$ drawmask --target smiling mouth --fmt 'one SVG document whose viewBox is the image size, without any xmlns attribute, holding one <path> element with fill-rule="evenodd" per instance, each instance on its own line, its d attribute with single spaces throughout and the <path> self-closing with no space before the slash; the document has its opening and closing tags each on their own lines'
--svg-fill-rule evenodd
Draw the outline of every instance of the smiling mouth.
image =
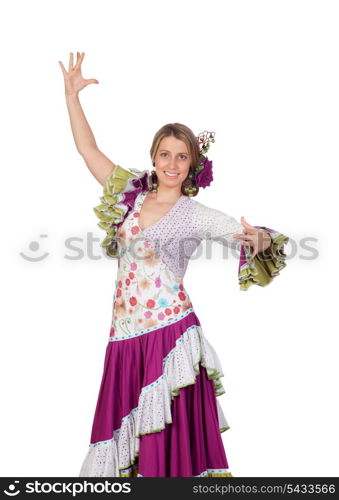
<svg viewBox="0 0 339 500">
<path fill-rule="evenodd" d="M 164 171 L 165 175 L 172 178 L 178 177 L 180 174 L 176 173 L 170 173 L 166 171 Z"/>
</svg>

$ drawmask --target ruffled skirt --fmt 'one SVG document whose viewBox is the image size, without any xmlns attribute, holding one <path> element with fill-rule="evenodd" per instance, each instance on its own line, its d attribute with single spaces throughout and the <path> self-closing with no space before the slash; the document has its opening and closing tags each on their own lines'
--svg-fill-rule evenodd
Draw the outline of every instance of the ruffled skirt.
<svg viewBox="0 0 339 500">
<path fill-rule="evenodd" d="M 225 391 L 220 379 L 223 375 L 220 363 L 216 353 L 203 334 L 199 321 L 194 311 L 190 309 L 180 316 L 175 322 L 156 329 L 150 329 L 131 338 L 117 339 L 111 338 L 107 345 L 102 379 L 94 417 L 89 448 L 78 477 L 166 477 L 231 476 L 221 436 L 229 427 L 217 398 Z"/>
</svg>

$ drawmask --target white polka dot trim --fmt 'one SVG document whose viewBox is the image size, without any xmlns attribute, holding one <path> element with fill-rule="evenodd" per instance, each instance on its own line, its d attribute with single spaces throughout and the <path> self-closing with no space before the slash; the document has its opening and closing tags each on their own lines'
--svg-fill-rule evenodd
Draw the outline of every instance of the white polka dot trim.
<svg viewBox="0 0 339 500">
<path fill-rule="evenodd" d="M 150 384 L 142 388 L 138 402 L 138 406 L 122 419 L 121 427 L 115 430 L 112 439 L 90 444 L 88 452 L 80 471 L 79 477 L 119 477 L 121 470 L 129 467 L 134 464 L 139 453 L 139 441 L 141 435 L 158 432 L 164 429 L 166 424 L 172 423 L 171 404 L 172 399 L 179 394 L 181 388 L 194 384 L 196 376 L 200 373 L 199 363 L 206 368 L 208 378 L 213 380 L 216 397 L 224 394 L 225 390 L 220 380 L 224 375 L 219 359 L 214 349 L 207 340 L 200 326 L 192 325 L 177 340 L 176 345 L 163 360 L 163 374 Z M 226 430 L 230 427 L 217 400 L 218 417 L 220 433 Z"/>
</svg>

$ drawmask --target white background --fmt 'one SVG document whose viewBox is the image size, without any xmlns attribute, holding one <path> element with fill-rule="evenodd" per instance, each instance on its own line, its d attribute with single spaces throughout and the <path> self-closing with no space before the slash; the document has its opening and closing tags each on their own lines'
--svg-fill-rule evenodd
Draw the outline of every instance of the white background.
<svg viewBox="0 0 339 500">
<path fill-rule="evenodd" d="M 1 329 L 1 439 L 0 472 L 2 476 L 77 476 L 87 451 L 110 325 L 117 261 L 104 257 L 99 243 L 105 236 L 92 209 L 98 204 L 103 189 L 91 174 L 74 146 L 65 102 L 63 77 L 58 61 L 62 60 L 67 69 L 70 51 L 84 51 L 83 75 L 100 81 L 82 90 L 80 100 L 100 149 L 117 164 L 142 170 L 152 168 L 149 152 L 154 134 L 163 125 L 172 121 L 186 124 L 197 134 L 204 130 L 217 132 L 208 156 L 213 160 L 214 182 L 197 196 L 198 201 L 256 225 L 266 225 L 289 236 L 287 266 L 269 286 L 240 292 L 237 280 L 238 258 L 222 259 L 222 246 L 214 245 L 214 259 L 191 260 L 184 282 L 208 340 L 218 352 L 224 371 L 225 394 L 219 399 L 231 429 L 222 434 L 230 469 L 234 476 L 338 476 L 338 397 L 337 254 L 338 92 L 338 3 L 334 1 L 123 1 L 9 1 L 2 9 L 1 30 L 1 209 L 2 219 L 1 272 L 2 300 Z M 67 238 L 79 238 L 82 256 L 64 247 Z M 88 235 L 96 238 L 92 251 L 87 244 Z"/>
</svg>

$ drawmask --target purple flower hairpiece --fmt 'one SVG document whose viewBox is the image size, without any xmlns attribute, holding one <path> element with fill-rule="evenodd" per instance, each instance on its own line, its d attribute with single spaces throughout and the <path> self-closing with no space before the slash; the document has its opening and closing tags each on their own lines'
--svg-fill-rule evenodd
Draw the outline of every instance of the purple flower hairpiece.
<svg viewBox="0 0 339 500">
<path fill-rule="evenodd" d="M 196 176 L 197 184 L 197 186 L 204 188 L 210 185 L 210 184 L 213 180 L 212 163 L 206 156 L 204 159 L 203 163 L 203 167 L 200 171 Z"/>
<path fill-rule="evenodd" d="M 211 142 L 215 142 L 214 135 L 215 137 L 215 132 L 210 132 L 204 131 L 199 134 L 197 138 L 199 142 L 200 152 L 200 162 L 196 170 L 196 176 L 197 186 L 204 188 L 210 185 L 213 180 L 213 175 L 212 168 L 213 164 L 204 153 L 207 153 Z"/>
</svg>

